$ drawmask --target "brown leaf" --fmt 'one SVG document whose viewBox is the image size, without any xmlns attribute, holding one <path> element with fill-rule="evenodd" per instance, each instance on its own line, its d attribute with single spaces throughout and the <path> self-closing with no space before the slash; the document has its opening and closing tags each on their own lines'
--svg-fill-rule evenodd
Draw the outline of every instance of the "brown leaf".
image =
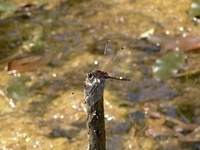
<svg viewBox="0 0 200 150">
<path fill-rule="evenodd" d="M 147 38 L 148 41 L 153 44 L 157 44 L 160 45 L 161 49 L 161 53 L 163 53 L 169 50 L 172 50 L 179 49 L 187 51 L 188 50 L 195 50 L 200 49 L 200 36 L 192 35 L 185 36 L 171 35 L 171 36 L 164 34 L 158 34 L 156 35 L 152 35 Z"/>
<path fill-rule="evenodd" d="M 8 62 L 5 68 L 6 71 L 10 71 L 15 70 L 18 72 L 32 71 L 44 66 L 51 62 L 53 55 L 51 54 L 46 54 L 42 55 L 39 55 L 26 57 L 19 60 L 13 60 L 15 59 L 8 61 Z"/>
</svg>

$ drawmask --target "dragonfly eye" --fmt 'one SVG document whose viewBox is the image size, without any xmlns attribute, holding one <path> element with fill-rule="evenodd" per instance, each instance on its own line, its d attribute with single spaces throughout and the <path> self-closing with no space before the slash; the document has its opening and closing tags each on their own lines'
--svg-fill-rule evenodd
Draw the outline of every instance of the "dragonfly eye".
<svg viewBox="0 0 200 150">
<path fill-rule="evenodd" d="M 90 71 L 88 74 L 88 78 L 92 78 L 93 76 L 93 75 Z"/>
</svg>

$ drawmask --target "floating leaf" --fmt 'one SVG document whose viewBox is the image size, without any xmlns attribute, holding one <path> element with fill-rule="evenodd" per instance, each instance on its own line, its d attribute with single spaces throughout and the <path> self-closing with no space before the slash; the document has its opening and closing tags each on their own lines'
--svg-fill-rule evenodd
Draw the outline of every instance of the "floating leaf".
<svg viewBox="0 0 200 150">
<path fill-rule="evenodd" d="M 43 41 L 40 39 L 32 39 L 34 40 L 29 40 L 24 42 L 25 47 L 29 50 L 32 51 L 36 51 L 44 49 L 44 41 Z"/>
<path fill-rule="evenodd" d="M 28 89 L 26 85 L 27 79 L 28 78 L 20 77 L 14 77 L 16 78 L 12 78 L 9 83 L 9 85 L 7 89 L 7 92 L 9 96 L 10 97 L 14 99 L 24 101 L 22 100 L 27 100 L 28 98 Z"/>
<path fill-rule="evenodd" d="M 35 25 L 35 26 L 30 25 L 27 29 L 30 30 L 27 32 L 28 34 L 31 29 L 32 28 L 31 36 L 30 34 L 29 36 L 33 37 L 31 38 L 30 38 L 25 41 L 24 42 L 22 48 L 23 46 L 24 50 L 29 51 L 33 51 L 31 52 L 36 51 L 43 50 L 44 48 L 45 43 L 43 39 L 43 34 L 44 30 L 43 32 L 44 28 L 43 27 L 39 25 Z"/>
<path fill-rule="evenodd" d="M 49 55 L 47 52 L 46 54 L 31 56 L 30 56 L 16 60 L 15 59 L 8 61 L 8 62 L 5 68 L 6 68 L 6 71 L 10 72 L 10 71 L 12 72 L 14 70 L 18 72 L 32 71 L 44 66 L 51 62 L 53 55 L 49 53 Z"/>
<path fill-rule="evenodd" d="M 175 35 L 157 34 L 155 35 L 150 35 L 147 39 L 150 43 L 155 44 L 157 45 L 158 43 L 161 48 L 161 53 L 164 53 L 170 50 L 179 49 L 186 51 L 191 50 L 196 50 L 200 49 L 200 36 L 198 35 L 189 35 L 185 36 Z"/>
<path fill-rule="evenodd" d="M 160 79 L 168 78 L 169 77 L 176 74 L 181 69 L 182 69 L 185 64 L 185 56 L 183 51 L 179 50 L 180 51 L 173 51 L 169 53 L 168 53 L 161 58 L 156 60 L 156 64 L 153 67 L 153 73 L 155 78 Z"/>
<path fill-rule="evenodd" d="M 192 2 L 190 11 L 189 12 L 189 16 L 192 17 L 198 17 L 199 19 L 200 15 L 200 0 L 194 0 L 196 1 Z"/>
</svg>

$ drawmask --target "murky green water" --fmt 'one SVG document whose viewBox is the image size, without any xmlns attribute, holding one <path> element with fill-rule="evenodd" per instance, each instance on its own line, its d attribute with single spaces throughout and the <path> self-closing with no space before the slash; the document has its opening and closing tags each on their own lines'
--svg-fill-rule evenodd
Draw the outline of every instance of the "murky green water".
<svg viewBox="0 0 200 150">
<path fill-rule="evenodd" d="M 199 25 L 191 20 L 188 15 L 188 11 L 190 6 L 190 1 L 182 0 L 176 2 L 159 0 L 153 1 L 122 0 L 119 2 L 114 0 L 106 1 L 98 1 L 92 0 L 78 3 L 63 3 L 49 10 L 45 9 L 35 9 L 29 13 L 25 11 L 16 13 L 12 17 L 1 20 L 0 25 L 0 95 L 0 118 L 1 122 L 0 127 L 1 131 L 0 136 L 0 149 L 4 149 L 8 150 L 15 149 L 39 149 L 60 149 L 81 150 L 87 147 L 86 115 L 83 100 L 83 88 L 85 75 L 88 71 L 99 68 L 92 63 L 97 60 L 101 63 L 107 59 L 102 54 L 107 39 L 111 39 L 115 44 L 116 49 L 120 49 L 124 45 L 128 47 L 122 59 L 117 60 L 115 65 L 106 70 L 112 74 L 131 78 L 131 82 L 124 82 L 112 81 L 105 93 L 105 105 L 107 140 L 107 149 L 123 150 L 142 149 L 146 150 L 161 149 L 170 149 L 195 148 L 199 146 L 195 139 L 199 139 L 199 131 L 197 127 L 200 122 L 200 117 L 199 78 L 198 74 L 191 77 L 175 78 L 171 78 L 160 82 L 155 80 L 152 76 L 152 66 L 156 60 L 160 55 L 156 53 L 134 48 L 133 41 L 146 31 L 153 28 L 158 33 L 182 34 L 187 33 L 200 35 Z M 41 67 L 39 65 L 37 70 L 24 72 L 15 76 L 8 74 L 4 69 L 6 62 L 11 59 L 43 54 L 48 53 L 54 54 L 52 60 L 48 65 Z M 195 133 L 192 127 L 186 130 L 184 125 L 176 124 L 172 121 L 166 121 L 152 115 L 145 115 L 145 109 L 174 118 L 187 124 L 194 124 L 196 128 Z M 195 68 L 199 68 L 199 52 L 193 53 L 187 53 L 189 59 L 189 63 L 194 64 Z M 183 132 L 179 132 L 178 128 L 184 128 Z"/>
</svg>

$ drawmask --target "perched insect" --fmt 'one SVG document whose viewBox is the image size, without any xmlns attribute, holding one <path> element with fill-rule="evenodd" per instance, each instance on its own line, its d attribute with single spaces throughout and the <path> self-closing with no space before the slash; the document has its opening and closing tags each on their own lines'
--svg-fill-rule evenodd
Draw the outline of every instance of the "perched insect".
<svg viewBox="0 0 200 150">
<path fill-rule="evenodd" d="M 105 80 L 107 79 L 111 79 L 125 81 L 130 81 L 130 79 L 129 78 L 119 77 L 109 76 L 107 72 L 101 70 L 98 70 L 94 71 L 87 73 L 85 83 L 85 87 L 84 92 L 85 102 L 89 104 L 88 105 L 92 106 L 93 105 L 102 97 L 103 97 L 103 94 L 105 86 Z M 104 51 L 104 54 L 112 49 L 109 48 L 109 42 L 110 42 L 109 40 L 106 44 Z M 117 56 L 115 56 L 114 59 L 110 59 L 108 60 L 113 61 L 115 60 Z M 107 61 L 106 63 L 108 66 L 109 62 L 109 61 Z M 120 53 L 116 54 L 119 55 L 119 54 Z M 105 67 L 104 65 L 103 69 Z"/>
</svg>

